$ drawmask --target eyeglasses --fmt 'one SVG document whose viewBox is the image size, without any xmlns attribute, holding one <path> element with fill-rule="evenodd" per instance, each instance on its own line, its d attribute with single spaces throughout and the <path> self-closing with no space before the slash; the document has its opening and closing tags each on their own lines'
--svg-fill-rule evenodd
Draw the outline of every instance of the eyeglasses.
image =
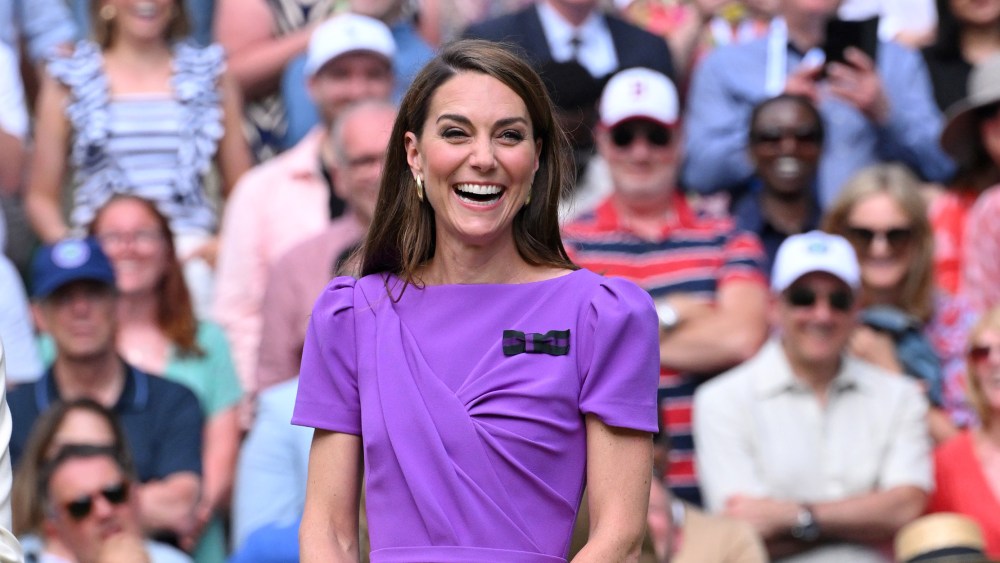
<svg viewBox="0 0 1000 563">
<path fill-rule="evenodd" d="M 892 252 L 897 253 L 901 252 L 910 244 L 913 234 L 912 228 L 908 227 L 898 227 L 885 230 L 875 230 L 863 227 L 849 226 L 847 229 L 847 237 L 859 252 L 868 250 L 877 238 L 885 240 Z"/>
<path fill-rule="evenodd" d="M 810 308 L 815 306 L 821 295 L 811 288 L 805 287 L 792 287 L 783 294 L 786 302 L 794 307 L 805 308 Z M 825 297 L 830 308 L 839 312 L 846 312 L 852 309 L 854 301 L 854 297 L 851 292 L 844 290 L 838 290 L 826 294 Z"/>
<path fill-rule="evenodd" d="M 793 138 L 797 143 L 810 144 L 819 144 L 822 140 L 822 133 L 819 128 L 812 126 L 795 128 L 771 128 L 754 130 L 750 134 L 750 142 L 753 144 L 775 145 L 787 138 Z"/>
<path fill-rule="evenodd" d="M 79 521 L 85 518 L 92 512 L 94 504 L 94 497 L 98 494 L 104 497 L 105 500 L 111 504 L 117 506 L 124 503 L 128 500 L 129 486 L 127 482 L 124 481 L 120 483 L 106 487 L 97 493 L 90 495 L 82 496 L 70 502 L 65 505 L 67 511 L 73 519 Z"/>
<path fill-rule="evenodd" d="M 157 230 L 143 230 L 131 232 L 115 231 L 102 233 L 96 236 L 103 248 L 110 248 L 121 247 L 129 243 L 144 249 L 154 248 L 163 241 L 163 234 Z"/>
<path fill-rule="evenodd" d="M 975 362 L 980 362 L 986 360 L 991 357 L 991 355 L 995 353 L 1000 354 L 1000 344 L 994 344 L 992 345 L 975 345 L 970 348 L 968 352 L 969 359 Z"/>
<path fill-rule="evenodd" d="M 625 148 L 631 145 L 639 135 L 644 136 L 648 143 L 656 147 L 665 147 L 671 143 L 672 139 L 672 132 L 668 128 L 650 123 L 630 123 L 613 127 L 610 132 L 612 141 L 618 148 Z"/>
</svg>

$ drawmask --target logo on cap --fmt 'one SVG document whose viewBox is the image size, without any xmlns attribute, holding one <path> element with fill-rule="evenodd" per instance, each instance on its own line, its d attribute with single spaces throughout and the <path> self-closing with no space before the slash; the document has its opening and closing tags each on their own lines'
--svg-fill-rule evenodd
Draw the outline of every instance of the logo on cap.
<svg viewBox="0 0 1000 563">
<path fill-rule="evenodd" d="M 812 253 L 816 253 L 819 254 L 828 252 L 829 249 L 827 243 L 820 241 L 814 241 L 808 245 L 807 250 Z"/>
<path fill-rule="evenodd" d="M 89 248 L 85 242 L 77 239 L 60 241 L 56 244 L 52 251 L 52 262 L 57 266 L 64 269 L 71 269 L 79 267 L 88 261 L 91 253 Z"/>
</svg>

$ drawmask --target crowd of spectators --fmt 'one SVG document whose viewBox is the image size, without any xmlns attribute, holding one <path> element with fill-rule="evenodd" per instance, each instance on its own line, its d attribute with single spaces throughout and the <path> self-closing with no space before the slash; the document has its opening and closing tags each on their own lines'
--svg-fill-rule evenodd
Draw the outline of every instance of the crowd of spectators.
<svg viewBox="0 0 1000 563">
<path fill-rule="evenodd" d="M 892 561 L 895 533 L 918 523 L 922 538 L 937 528 L 917 517 L 930 512 L 958 513 L 974 555 L 1000 557 L 1000 0 L 0 0 L 0 360 L 12 421 L 13 531 L 38 561 L 130 560 L 220 562 L 296 561 L 311 433 L 289 424 L 311 304 L 337 272 L 353 272 L 351 258 L 371 222 L 395 109 L 413 77 L 444 43 L 465 37 L 502 41 L 539 70 L 573 149 L 578 175 L 561 204 L 563 242 L 573 262 L 602 275 L 627 278 L 652 295 L 660 322 L 660 414 L 644 561 Z M 827 32 L 831 21 L 872 19 L 850 40 Z M 896 542 L 897 555 L 911 552 L 912 533 Z"/>
</svg>

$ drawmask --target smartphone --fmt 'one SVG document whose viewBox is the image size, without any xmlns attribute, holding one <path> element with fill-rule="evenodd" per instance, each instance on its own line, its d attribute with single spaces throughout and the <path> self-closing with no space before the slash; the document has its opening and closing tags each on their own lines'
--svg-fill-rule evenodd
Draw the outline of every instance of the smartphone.
<svg viewBox="0 0 1000 563">
<path fill-rule="evenodd" d="M 847 21 L 838 19 L 829 20 L 826 27 L 826 40 L 823 47 L 826 65 L 832 62 L 845 62 L 844 51 L 849 47 L 855 47 L 865 53 L 875 62 L 877 53 L 879 17 L 876 16 L 868 19 Z"/>
</svg>

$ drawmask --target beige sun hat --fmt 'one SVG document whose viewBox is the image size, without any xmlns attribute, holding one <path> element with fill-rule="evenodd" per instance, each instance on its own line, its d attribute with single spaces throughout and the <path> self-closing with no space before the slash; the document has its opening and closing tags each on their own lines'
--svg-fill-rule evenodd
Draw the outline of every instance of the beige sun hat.
<svg viewBox="0 0 1000 563">
<path fill-rule="evenodd" d="M 895 537 L 895 554 L 897 563 L 907 563 L 915 561 L 986 561 L 984 553 L 985 543 L 984 536 L 978 524 L 970 518 L 956 513 L 935 513 L 918 518 L 901 529 Z"/>
<path fill-rule="evenodd" d="M 940 142 L 942 148 L 960 164 L 968 163 L 975 153 L 975 147 L 981 143 L 975 117 L 976 110 L 1000 101 L 1000 54 L 996 54 L 975 66 L 970 73 L 967 97 L 953 104 L 946 112 L 946 123 L 942 131 Z"/>
</svg>

